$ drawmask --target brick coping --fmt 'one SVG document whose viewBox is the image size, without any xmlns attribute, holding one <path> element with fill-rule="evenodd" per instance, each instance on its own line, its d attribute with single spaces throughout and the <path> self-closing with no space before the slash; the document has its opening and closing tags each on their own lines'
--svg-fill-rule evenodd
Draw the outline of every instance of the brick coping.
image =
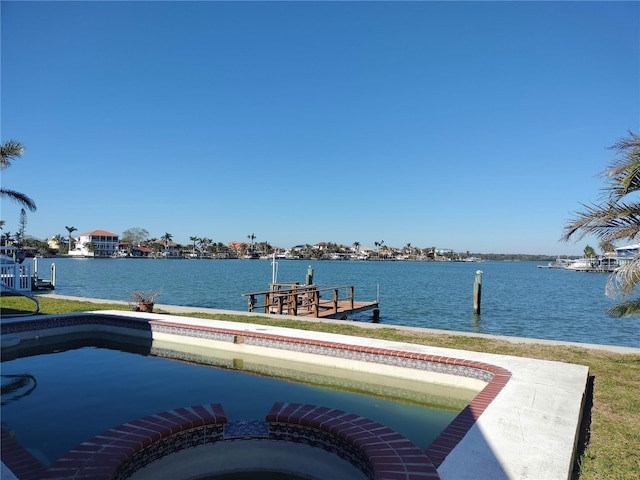
<svg viewBox="0 0 640 480">
<path fill-rule="evenodd" d="M 194 406 L 155 414 L 112 428 L 76 446 L 49 468 L 28 477 L 46 480 L 124 480 L 140 469 L 163 457 L 189 448 L 221 441 L 238 441 L 261 438 L 283 442 L 294 442 L 321 448 L 350 462 L 372 480 L 423 480 L 440 478 L 435 467 L 426 454 L 410 441 L 390 428 L 361 416 L 330 408 L 306 404 L 276 403 L 266 416 L 267 430 L 263 433 L 247 432 L 239 437 L 237 431 L 227 437 L 224 430 L 228 420 L 221 404 Z"/>
<path fill-rule="evenodd" d="M 385 348 L 370 347 L 320 340 L 306 339 L 289 336 L 197 325 L 132 317 L 85 314 L 81 315 L 61 316 L 45 318 L 16 321 L 0 325 L 2 335 L 56 328 L 56 318 L 66 327 L 78 325 L 107 325 L 140 330 L 150 330 L 156 327 L 170 327 L 197 332 L 217 333 L 230 336 L 232 342 L 237 340 L 238 336 L 245 338 L 263 339 L 293 344 L 300 344 L 365 353 L 377 356 L 394 357 L 476 369 L 490 373 L 490 379 L 488 383 L 431 444 L 424 451 L 435 468 L 439 467 L 447 456 L 456 446 L 509 381 L 511 373 L 504 368 L 482 362 Z M 8 455 L 5 459 L 5 448 L 2 450 L 2 461 L 13 470 L 14 460 Z M 34 477 L 18 475 L 19 480 L 27 480 Z M 5 435 L 3 431 L 3 448 Z"/>
</svg>

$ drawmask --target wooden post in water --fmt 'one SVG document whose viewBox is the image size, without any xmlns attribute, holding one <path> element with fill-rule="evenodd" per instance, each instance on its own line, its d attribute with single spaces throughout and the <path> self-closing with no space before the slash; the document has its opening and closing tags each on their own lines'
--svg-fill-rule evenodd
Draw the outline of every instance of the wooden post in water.
<svg viewBox="0 0 640 480">
<path fill-rule="evenodd" d="M 482 276 L 483 272 L 477 269 L 474 284 L 474 291 L 473 298 L 474 310 L 474 314 L 479 315 L 481 311 L 481 296 L 482 280 Z"/>
</svg>

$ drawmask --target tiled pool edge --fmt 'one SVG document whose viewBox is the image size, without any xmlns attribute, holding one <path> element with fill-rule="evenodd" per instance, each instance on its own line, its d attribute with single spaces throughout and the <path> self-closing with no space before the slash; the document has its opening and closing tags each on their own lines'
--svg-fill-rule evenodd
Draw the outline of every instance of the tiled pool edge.
<svg viewBox="0 0 640 480">
<path fill-rule="evenodd" d="M 426 370 L 438 370 L 448 374 L 470 376 L 487 381 L 487 385 L 424 452 L 429 457 L 435 468 L 439 466 L 509 381 L 511 374 L 507 369 L 483 362 L 383 348 L 361 346 L 335 342 L 300 338 L 239 330 L 171 322 L 171 321 L 112 315 L 79 314 L 2 323 L 2 335 L 18 334 L 36 330 L 74 327 L 80 325 L 110 326 L 141 331 L 152 331 L 166 330 L 178 335 L 208 336 L 217 340 L 228 341 L 237 343 L 240 336 L 243 342 L 251 342 L 271 348 L 298 349 L 311 353 L 370 361 Z M 5 462 L 3 453 L 3 461 L 11 468 L 11 462 Z"/>
<path fill-rule="evenodd" d="M 469 376 L 489 382 L 445 429 L 424 451 L 437 469 L 446 457 L 464 436 L 511 378 L 511 372 L 501 367 L 481 362 L 448 357 L 409 352 L 384 348 L 365 347 L 334 342 L 330 342 L 229 329 L 224 329 L 199 326 L 190 326 L 164 321 L 150 321 L 153 330 L 164 329 L 175 335 L 187 335 L 191 333 L 199 337 L 210 334 L 217 340 L 237 342 L 239 337 L 243 343 L 252 343 L 270 348 L 277 348 L 352 359 L 356 357 L 360 360 L 426 370 L 437 371 L 453 375 Z"/>
</svg>

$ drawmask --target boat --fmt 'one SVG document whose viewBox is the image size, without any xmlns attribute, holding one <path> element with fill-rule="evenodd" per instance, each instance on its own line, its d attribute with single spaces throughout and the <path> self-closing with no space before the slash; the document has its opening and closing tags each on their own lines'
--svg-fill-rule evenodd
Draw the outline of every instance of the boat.
<svg viewBox="0 0 640 480">
<path fill-rule="evenodd" d="M 582 271 L 594 269 L 596 265 L 597 261 L 595 258 L 586 258 L 582 258 L 576 259 L 570 262 L 566 267 L 566 269 L 571 270 L 575 270 Z"/>
<path fill-rule="evenodd" d="M 567 268 L 573 261 L 572 259 L 564 258 L 559 258 L 561 257 L 557 258 L 555 262 L 550 262 L 546 265 L 538 265 L 538 268 L 562 269 Z"/>
<path fill-rule="evenodd" d="M 538 268 L 563 269 L 574 271 L 591 272 L 614 272 L 620 265 L 619 258 L 605 255 L 604 256 L 572 259 L 564 258 L 558 258 L 555 262 L 551 262 L 546 265 L 538 265 Z"/>
</svg>

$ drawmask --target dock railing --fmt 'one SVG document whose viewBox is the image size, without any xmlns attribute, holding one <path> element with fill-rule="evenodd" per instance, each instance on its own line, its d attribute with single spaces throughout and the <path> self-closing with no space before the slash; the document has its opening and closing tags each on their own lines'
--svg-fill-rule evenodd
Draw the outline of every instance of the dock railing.
<svg viewBox="0 0 640 480">
<path fill-rule="evenodd" d="M 248 297 L 248 306 L 249 312 L 264 311 L 262 312 L 296 316 L 300 315 L 318 317 L 334 315 L 346 310 L 354 311 L 354 286 L 343 286 L 319 288 L 315 285 L 301 285 L 297 283 L 278 283 L 270 285 L 269 291 L 247 293 L 242 295 Z M 323 299 L 323 292 L 331 292 L 330 298 Z"/>
</svg>

